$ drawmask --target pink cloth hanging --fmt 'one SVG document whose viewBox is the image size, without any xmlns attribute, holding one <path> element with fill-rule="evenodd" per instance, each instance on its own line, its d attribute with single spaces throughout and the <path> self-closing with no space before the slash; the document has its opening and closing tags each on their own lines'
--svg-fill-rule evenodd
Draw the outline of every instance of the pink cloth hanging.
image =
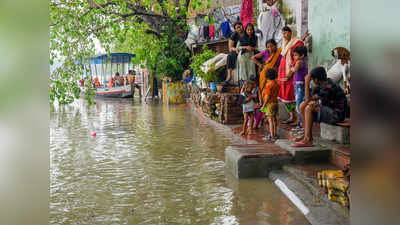
<svg viewBox="0 0 400 225">
<path fill-rule="evenodd" d="M 215 37 L 214 28 L 214 26 L 209 26 L 209 37 L 210 39 Z"/>
<path fill-rule="evenodd" d="M 246 27 L 248 23 L 254 24 L 253 11 L 253 1 L 251 0 L 242 0 L 242 5 L 240 13 L 240 17 L 244 28 Z"/>
</svg>

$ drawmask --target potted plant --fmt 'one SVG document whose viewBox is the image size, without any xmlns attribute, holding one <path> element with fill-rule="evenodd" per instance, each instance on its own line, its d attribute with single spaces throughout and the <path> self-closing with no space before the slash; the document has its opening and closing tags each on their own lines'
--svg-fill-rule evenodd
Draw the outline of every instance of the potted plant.
<svg viewBox="0 0 400 225">
<path fill-rule="evenodd" d="M 204 81 L 208 83 L 217 81 L 218 77 L 218 73 L 219 72 L 214 69 L 213 70 L 214 64 L 212 64 L 208 67 L 210 67 L 206 73 L 202 69 L 204 63 L 210 59 L 214 58 L 217 54 L 211 50 L 206 47 L 208 46 L 204 45 L 202 51 L 202 53 L 192 56 L 191 61 L 193 62 L 190 64 L 190 68 L 192 68 L 194 73 L 198 76 L 202 78 Z M 215 87 L 215 83 L 209 86 Z"/>
</svg>

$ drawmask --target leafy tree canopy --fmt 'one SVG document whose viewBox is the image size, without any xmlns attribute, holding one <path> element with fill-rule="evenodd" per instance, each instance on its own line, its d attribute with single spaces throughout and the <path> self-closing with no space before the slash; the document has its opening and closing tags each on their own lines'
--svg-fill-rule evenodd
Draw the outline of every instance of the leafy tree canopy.
<svg viewBox="0 0 400 225">
<path fill-rule="evenodd" d="M 64 0 L 50 0 L 50 64 L 52 65 L 57 59 L 62 61 L 62 66 L 52 72 L 50 79 L 50 98 L 52 102 L 57 99 L 61 104 L 69 104 L 79 97 L 79 89 L 77 80 L 81 79 L 87 67 L 75 63 L 75 59 L 83 59 L 95 54 L 95 41 L 99 40 L 102 47 L 109 53 L 116 51 L 122 51 L 136 54 L 136 58 L 132 59 L 134 64 L 141 64 L 145 63 L 148 68 L 161 76 L 179 77 L 188 64 L 189 53 L 184 41 L 188 33 L 188 28 L 187 24 L 190 11 L 203 11 L 210 6 L 210 0 L 205 1 L 199 0 Z M 93 91 L 87 94 L 86 98 L 90 101 L 90 95 Z"/>
</svg>

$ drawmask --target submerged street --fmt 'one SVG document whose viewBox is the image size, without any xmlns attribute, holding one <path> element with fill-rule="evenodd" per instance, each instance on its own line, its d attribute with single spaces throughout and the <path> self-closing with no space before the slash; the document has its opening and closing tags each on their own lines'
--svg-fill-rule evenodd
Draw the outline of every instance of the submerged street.
<svg viewBox="0 0 400 225">
<path fill-rule="evenodd" d="M 267 178 L 259 179 L 245 179 L 237 180 L 229 172 L 224 170 L 224 149 L 232 143 L 223 133 L 210 126 L 191 112 L 188 107 L 139 102 L 137 98 L 133 104 L 132 99 L 96 99 L 97 105 L 88 107 L 83 99 L 70 105 L 52 107 L 50 115 L 50 224 L 297 224 L 309 224 L 302 213 Z"/>
</svg>

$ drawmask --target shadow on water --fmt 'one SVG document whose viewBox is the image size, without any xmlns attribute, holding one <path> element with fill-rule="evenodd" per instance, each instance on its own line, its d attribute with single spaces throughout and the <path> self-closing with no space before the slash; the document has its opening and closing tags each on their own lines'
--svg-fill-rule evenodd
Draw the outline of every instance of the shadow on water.
<svg viewBox="0 0 400 225">
<path fill-rule="evenodd" d="M 50 176 L 51 180 L 50 191 L 50 224 L 243 224 L 309 224 L 301 213 L 268 179 L 257 179 L 237 180 L 224 170 L 224 150 L 232 141 L 191 113 L 187 107 L 162 105 L 157 101 L 139 102 L 139 99 L 96 99 L 97 104 L 89 107 L 82 101 L 78 101 L 72 105 L 52 108 L 50 123 Z"/>
</svg>

